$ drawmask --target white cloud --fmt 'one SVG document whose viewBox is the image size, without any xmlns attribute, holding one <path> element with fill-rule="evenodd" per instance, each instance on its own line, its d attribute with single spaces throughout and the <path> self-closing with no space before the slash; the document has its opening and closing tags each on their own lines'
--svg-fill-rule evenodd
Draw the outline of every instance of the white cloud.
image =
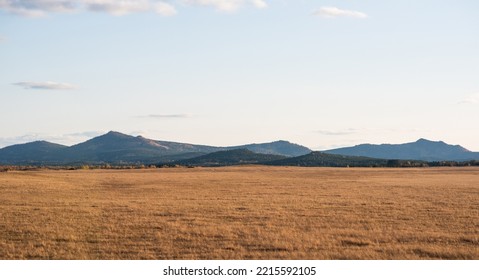
<svg viewBox="0 0 479 280">
<path fill-rule="evenodd" d="M 470 95 L 463 99 L 458 102 L 460 104 L 479 104 L 479 93 L 474 94 Z"/>
<path fill-rule="evenodd" d="M 260 8 L 265 8 L 267 7 L 267 3 L 265 1 L 261 0 L 251 0 L 252 3 L 255 7 Z"/>
<path fill-rule="evenodd" d="M 267 3 L 263 0 L 182 0 L 186 3 L 192 5 L 209 6 L 214 8 L 220 11 L 229 12 L 233 12 L 246 5 L 251 5 L 257 8 L 267 8 Z"/>
<path fill-rule="evenodd" d="M 146 118 L 163 119 L 172 119 L 185 118 L 189 118 L 193 116 L 189 114 L 149 114 L 151 115 L 139 116 L 142 118 Z"/>
<path fill-rule="evenodd" d="M 336 136 L 349 135 L 353 134 L 358 133 L 358 131 L 357 129 L 349 128 L 350 129 L 340 130 L 317 130 L 316 132 L 322 135 L 329 136 Z"/>
<path fill-rule="evenodd" d="M 155 4 L 154 5 L 154 9 L 156 13 L 161 15 L 164 16 L 173 16 L 177 14 L 177 11 L 173 5 L 163 2 L 159 2 Z"/>
<path fill-rule="evenodd" d="M 12 145 L 19 144 L 27 143 L 42 140 L 65 145 L 73 145 L 90 139 L 97 136 L 104 134 L 106 132 L 100 131 L 87 131 L 87 132 L 64 134 L 40 134 L 34 133 L 11 137 L 0 137 L 0 148 Z"/>
<path fill-rule="evenodd" d="M 51 13 L 62 13 L 86 11 L 102 12 L 118 16 L 134 13 L 151 11 L 164 16 L 176 15 L 176 9 L 172 5 L 162 1 L 152 0 L 74 0 L 70 1 L 56 0 L 0 0 L 0 10 L 4 10 L 10 13 L 23 16 L 32 17 L 41 17 Z"/>
<path fill-rule="evenodd" d="M 209 6 L 221 11 L 226 11 L 228 12 L 235 11 L 244 6 L 250 5 L 256 8 L 266 8 L 267 4 L 265 0 L 172 0 L 168 1 L 154 0 L 73 0 L 69 1 L 61 0 L 0 0 L 0 9 L 12 14 L 30 17 L 40 17 L 45 16 L 51 13 L 65 13 L 86 11 L 101 12 L 117 16 L 128 15 L 126 14 L 145 12 L 154 12 L 162 16 L 172 16 L 178 14 L 175 6 L 170 3 L 180 4 L 185 3 L 190 5 Z"/>
<path fill-rule="evenodd" d="M 99 12 L 105 12 L 114 15 L 118 16 L 125 15 L 130 13 L 143 12 L 150 10 L 150 0 L 83 0 L 86 9 L 90 11 Z"/>
<path fill-rule="evenodd" d="M 21 144 L 35 141 L 44 140 L 40 138 L 38 134 L 27 134 L 25 135 L 13 137 L 0 137 L 0 148 L 2 148 L 8 146 L 17 144 Z"/>
<path fill-rule="evenodd" d="M 74 85 L 66 83 L 61 83 L 48 81 L 46 82 L 19 82 L 12 84 L 14 85 L 23 87 L 25 89 L 49 90 L 71 90 L 77 88 Z"/>
<path fill-rule="evenodd" d="M 30 17 L 39 17 L 44 16 L 48 13 L 52 12 L 57 13 L 64 13 L 76 11 L 77 1 L 48 0 L 0 0 L 0 9 L 5 10 L 10 13 Z"/>
<path fill-rule="evenodd" d="M 315 15 L 326 18 L 348 17 L 362 19 L 369 17 L 366 14 L 358 11 L 340 9 L 336 7 L 322 7 L 313 14 Z"/>
</svg>

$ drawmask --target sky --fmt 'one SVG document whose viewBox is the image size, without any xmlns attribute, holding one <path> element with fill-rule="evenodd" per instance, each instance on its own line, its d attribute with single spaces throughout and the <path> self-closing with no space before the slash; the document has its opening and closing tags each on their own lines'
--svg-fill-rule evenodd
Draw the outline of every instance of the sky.
<svg viewBox="0 0 479 280">
<path fill-rule="evenodd" d="M 366 143 L 380 144 L 413 142 L 420 138 L 461 145 L 472 151 L 479 151 L 479 0 L 424 0 L 420 1 L 346 0 L 334 1 L 306 0 L 82 0 L 0 0 L 0 147 L 39 140 L 72 145 L 112 130 L 159 140 L 223 146 L 286 140 L 320 150 Z"/>
</svg>

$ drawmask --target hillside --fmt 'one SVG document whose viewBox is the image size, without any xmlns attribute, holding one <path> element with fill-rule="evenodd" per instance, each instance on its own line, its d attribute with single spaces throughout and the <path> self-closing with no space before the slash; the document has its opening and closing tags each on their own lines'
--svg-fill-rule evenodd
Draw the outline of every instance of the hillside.
<svg viewBox="0 0 479 280">
<path fill-rule="evenodd" d="M 450 161 L 464 162 L 474 160 L 479 160 L 479 153 L 472 152 L 458 145 L 450 145 L 440 141 L 430 141 L 422 138 L 415 142 L 402 144 L 383 144 L 379 145 L 365 144 L 320 152 L 314 152 L 303 146 L 285 141 L 224 147 L 219 147 L 148 139 L 141 136 L 133 136 L 117 132 L 111 131 L 105 134 L 70 147 L 44 141 L 39 141 L 11 146 L 0 149 L 0 164 L 7 165 L 60 165 L 71 164 L 75 165 L 84 164 L 155 164 L 162 163 L 169 164 L 176 163 L 188 165 L 231 165 L 247 163 L 261 163 L 268 162 L 275 165 L 324 166 L 382 166 L 387 165 L 387 160 L 400 160 L 388 162 L 390 166 L 399 166 L 421 165 L 422 161 L 435 162 L 431 165 L 441 165 L 441 162 Z"/>
<path fill-rule="evenodd" d="M 61 161 L 61 152 L 65 151 L 69 147 L 45 141 L 36 141 L 30 143 L 14 145 L 0 149 L 0 164 L 28 164 L 40 162 L 54 162 Z"/>
<path fill-rule="evenodd" d="M 260 164 L 264 162 L 268 162 L 282 159 L 286 158 L 284 156 L 276 155 L 255 153 L 247 149 L 236 149 L 230 150 L 216 152 L 205 155 L 202 156 L 184 160 L 176 161 L 175 164 L 187 166 L 225 166 L 247 164 Z"/>
<path fill-rule="evenodd" d="M 320 152 L 312 152 L 309 154 L 297 157 L 283 159 L 266 163 L 267 165 L 284 166 L 292 166 L 315 167 L 359 167 L 382 166 L 387 166 L 387 160 L 364 157 L 348 156 L 329 154 L 324 153 Z"/>
<path fill-rule="evenodd" d="M 170 160 L 175 159 L 182 158 L 182 155 L 195 157 L 194 156 L 212 151 L 213 147 L 205 147 L 186 144 L 163 142 L 152 140 L 139 136 L 136 137 L 112 131 L 106 134 L 68 148 L 65 154 L 65 161 L 74 162 L 85 162 L 132 163 L 138 162 L 143 163 L 153 163 L 166 158 Z"/>
<path fill-rule="evenodd" d="M 310 153 L 311 151 L 310 149 L 300 145 L 288 142 L 289 141 L 280 140 L 275 142 L 259 144 L 250 144 L 241 146 L 229 147 L 229 149 L 247 149 L 253 152 L 257 153 L 268 154 L 281 155 L 289 157 L 292 157 L 304 155 Z"/>
<path fill-rule="evenodd" d="M 232 147 L 218 147 L 148 139 L 141 136 L 133 136 L 111 131 L 105 134 L 70 147 L 42 141 L 35 142 L 19 145 L 15 145 L 0 149 L 0 164 L 30 164 L 37 165 L 60 164 L 102 164 L 106 163 L 117 164 L 152 164 L 160 162 L 169 162 L 201 156 L 214 152 L 236 149 L 247 149 L 256 153 L 261 152 L 265 154 L 292 156 L 309 153 L 309 149 L 305 147 L 285 141 L 257 144 L 250 144 Z"/>
<path fill-rule="evenodd" d="M 352 147 L 342 148 L 324 151 L 323 153 L 352 156 L 364 156 L 385 159 L 405 159 L 414 160 L 437 161 L 443 161 L 447 160 L 454 161 L 463 161 L 479 159 L 479 153 L 472 152 L 458 145 L 450 145 L 440 141 L 432 141 L 424 139 L 419 139 L 418 141 L 410 143 L 400 144 L 383 144 L 379 145 L 367 144 L 363 144 Z"/>
</svg>

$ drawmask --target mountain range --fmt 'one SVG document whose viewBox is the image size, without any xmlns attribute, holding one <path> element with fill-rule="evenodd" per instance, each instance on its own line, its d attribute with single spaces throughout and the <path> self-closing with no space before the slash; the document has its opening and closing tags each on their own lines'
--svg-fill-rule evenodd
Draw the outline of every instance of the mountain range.
<svg viewBox="0 0 479 280">
<path fill-rule="evenodd" d="M 383 144 L 379 145 L 365 144 L 320 152 L 312 152 L 309 148 L 286 141 L 278 141 L 267 143 L 222 147 L 153 140 L 142 137 L 123 134 L 118 132 L 111 131 L 105 134 L 72 146 L 68 146 L 42 141 L 13 145 L 0 149 L 0 165 L 66 165 L 95 164 L 143 164 L 199 166 L 218 166 L 244 164 L 288 165 L 297 166 L 420 166 L 427 162 L 479 160 L 479 153 L 470 151 L 458 145 L 450 145 L 440 141 L 433 141 L 421 139 L 415 142 L 402 144 Z"/>
<path fill-rule="evenodd" d="M 0 164 L 36 165 L 61 164 L 100 164 L 104 163 L 119 164 L 155 164 L 160 162 L 164 163 L 193 158 L 215 152 L 239 149 L 246 149 L 254 153 L 277 155 L 287 157 L 293 157 L 310 153 L 311 150 L 303 146 L 284 141 L 277 141 L 269 143 L 255 144 L 249 144 L 241 146 L 221 147 L 152 140 L 139 136 L 133 136 L 111 131 L 107 133 L 71 147 L 43 141 L 39 141 L 23 144 L 13 145 L 0 149 Z"/>
<path fill-rule="evenodd" d="M 472 152 L 459 145 L 450 145 L 440 141 L 432 141 L 424 139 L 420 139 L 415 142 L 400 144 L 383 144 L 379 145 L 367 144 L 363 144 L 355 146 L 324 151 L 325 153 L 349 156 L 359 156 L 383 159 L 421 160 L 426 161 L 462 161 L 475 160 L 479 159 L 479 152 Z"/>
</svg>

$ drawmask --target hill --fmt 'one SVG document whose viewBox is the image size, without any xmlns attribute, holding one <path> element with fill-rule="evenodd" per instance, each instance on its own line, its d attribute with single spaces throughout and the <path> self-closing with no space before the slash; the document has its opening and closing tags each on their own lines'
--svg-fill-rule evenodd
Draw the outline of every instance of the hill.
<svg viewBox="0 0 479 280">
<path fill-rule="evenodd" d="M 378 145 L 364 144 L 346 148 L 335 149 L 322 152 L 313 152 L 306 147 L 283 140 L 274 142 L 225 147 L 219 147 L 148 139 L 141 136 L 133 136 L 117 132 L 111 131 L 105 134 L 70 147 L 44 141 L 39 141 L 11 146 L 0 149 L 0 164 L 7 165 L 30 165 L 103 164 L 138 164 L 177 163 L 191 165 L 231 165 L 247 163 L 268 163 L 276 165 L 325 166 L 383 166 L 388 165 L 387 159 L 398 160 L 389 162 L 389 166 L 415 166 L 423 163 L 413 161 L 426 161 L 440 163 L 446 161 L 466 162 L 479 159 L 479 153 L 472 152 L 458 145 L 450 145 L 440 141 L 433 141 L 421 139 L 415 142 L 402 144 L 384 144 Z"/>
<path fill-rule="evenodd" d="M 153 163 L 162 160 L 174 160 L 186 157 L 193 157 L 216 150 L 213 147 L 167 142 L 156 141 L 139 136 L 136 137 L 112 131 L 104 135 L 99 136 L 82 143 L 73 146 L 67 149 L 65 155 L 65 161 L 72 162 L 80 162 L 95 163 L 99 162 L 114 163 Z"/>
<path fill-rule="evenodd" d="M 347 156 L 330 154 L 319 152 L 312 152 L 306 155 L 278 160 L 266 163 L 267 165 L 284 166 L 292 166 L 315 167 L 359 167 L 382 166 L 387 166 L 388 160 L 371 158 L 367 157 Z"/>
<path fill-rule="evenodd" d="M 41 162 L 58 162 L 61 158 L 61 152 L 66 150 L 68 147 L 66 146 L 48 142 L 46 141 L 36 141 L 30 143 L 14 145 L 0 149 L 0 164 L 29 164 Z"/>
<path fill-rule="evenodd" d="M 352 147 L 342 148 L 324 151 L 324 153 L 351 156 L 362 156 L 385 159 L 403 159 L 414 160 L 437 161 L 463 161 L 479 159 L 479 153 L 472 152 L 459 145 L 450 145 L 440 141 L 432 141 L 424 139 L 420 139 L 415 142 L 402 144 L 383 144 L 379 145 L 367 144 L 363 144 Z"/>
<path fill-rule="evenodd" d="M 289 157 L 292 157 L 304 155 L 310 153 L 311 151 L 310 149 L 300 145 L 288 142 L 289 141 L 280 140 L 275 142 L 259 144 L 251 144 L 240 146 L 233 147 L 229 147 L 229 149 L 246 149 L 256 153 L 269 154 L 277 155 L 281 155 Z"/>
<path fill-rule="evenodd" d="M 247 164 L 259 164 L 272 161 L 283 159 L 286 157 L 279 155 L 265 154 L 255 153 L 247 149 L 235 149 L 233 150 L 229 150 L 216 152 L 194 158 L 177 161 L 176 160 L 175 164 L 188 166 L 225 166 Z"/>
<path fill-rule="evenodd" d="M 141 136 L 133 136 L 111 131 L 105 134 L 70 147 L 42 141 L 35 142 L 19 145 L 15 145 L 0 149 L 0 164 L 30 164 L 34 165 L 65 164 L 102 164 L 106 163 L 115 164 L 152 164 L 160 162 L 169 162 L 201 156 L 214 152 L 238 149 L 245 149 L 266 154 L 292 156 L 309 153 L 309 149 L 305 147 L 285 141 L 257 144 L 250 144 L 232 147 L 220 147 L 154 140 L 145 138 Z"/>
</svg>

